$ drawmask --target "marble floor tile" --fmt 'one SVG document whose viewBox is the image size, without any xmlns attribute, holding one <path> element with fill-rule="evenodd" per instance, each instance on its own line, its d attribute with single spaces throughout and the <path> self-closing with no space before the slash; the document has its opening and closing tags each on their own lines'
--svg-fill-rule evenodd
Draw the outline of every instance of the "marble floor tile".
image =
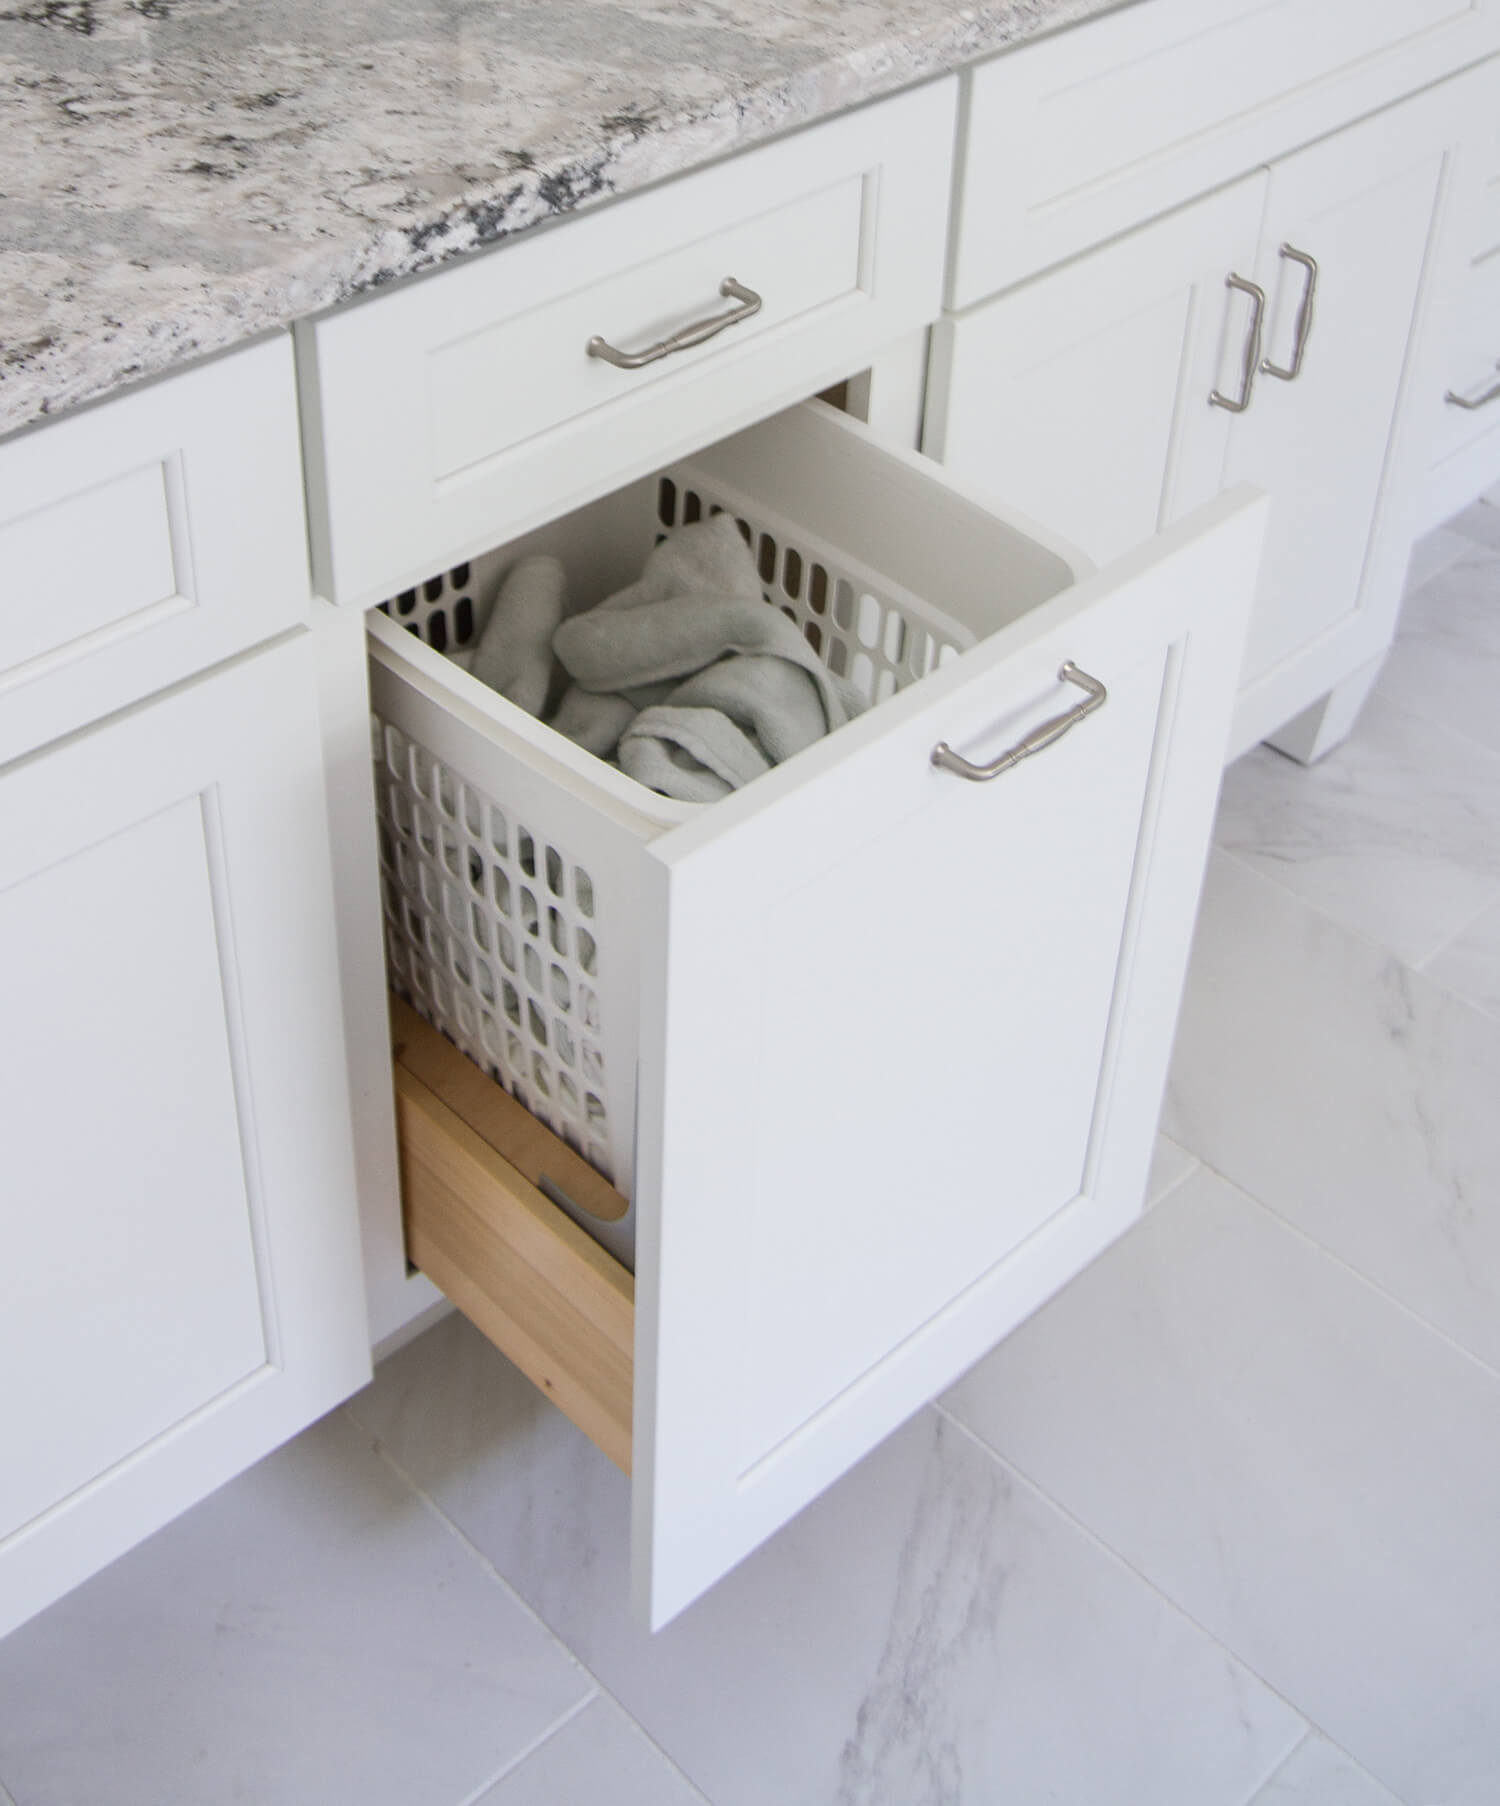
<svg viewBox="0 0 1500 1806">
<path fill-rule="evenodd" d="M 1200 1165 L 1199 1157 L 1165 1134 L 1158 1134 L 1146 1188 L 1145 1207 L 1150 1208 L 1158 1203 Z"/>
<path fill-rule="evenodd" d="M 1261 1791 L 1248 1806 L 1403 1806 L 1400 1801 L 1343 1753 L 1314 1733 L 1299 1746 Z"/>
<path fill-rule="evenodd" d="M 1490 909 L 1440 950 L 1423 968 L 1426 975 L 1445 989 L 1473 1004 L 1495 1018 L 1500 1019 L 1500 904 Z"/>
<path fill-rule="evenodd" d="M 1164 1127 L 1208 1163 L 1490 1365 L 1500 1371 L 1500 1024 L 1219 851 L 1210 862 L 1169 1079 Z"/>
<path fill-rule="evenodd" d="M 459 1806 L 593 1689 L 589 1678 L 368 1447 L 368 1440 L 337 1415 L 302 1435 L 0 1643 L 0 1772 L 23 1806 L 181 1806 L 244 1800 L 260 1806 Z"/>
<path fill-rule="evenodd" d="M 604 1801 L 610 1806 L 705 1806 L 705 1796 L 680 1773 L 613 1702 L 601 1695 L 564 1724 L 477 1801 L 473 1806 L 593 1806 Z"/>
<path fill-rule="evenodd" d="M 1468 542 L 1466 555 L 1421 589 L 1407 596 L 1399 631 L 1379 678 L 1379 694 L 1411 711 L 1456 730 L 1494 751 L 1500 751 L 1500 553 Z"/>
<path fill-rule="evenodd" d="M 398 1354 L 350 1407 L 717 1806 L 924 1806 L 950 1802 L 1087 1802 L 1089 1806 L 1241 1806 L 1303 1735 L 1303 1721 L 1117 1560 L 937 1411 L 921 1413 L 677 1621 L 653 1638 L 635 1627 L 627 1606 L 628 1490 L 625 1480 L 462 1321 L 449 1321 Z"/>
<path fill-rule="evenodd" d="M 1405 587 L 1408 594 L 1418 589 L 1472 550 L 1474 542 L 1445 525 L 1436 529 L 1419 539 L 1414 545 L 1408 568 Z"/>
<path fill-rule="evenodd" d="M 1500 1381 L 1205 1166 L 956 1386 L 947 1407 L 1212 1634 L 1402 1800 L 1427 1806 L 1493 1806 L 1500 1767 L 1500 1648 Z"/>
<path fill-rule="evenodd" d="M 1290 891 L 1413 963 L 1420 963 L 1500 895 L 1500 756 L 1436 722 L 1421 718 L 1378 694 L 1368 703 L 1349 740 L 1310 769 L 1261 746 L 1227 769 L 1215 837 L 1217 843 Z"/>
<path fill-rule="evenodd" d="M 1500 507 L 1487 495 L 1456 516 L 1448 525 L 1451 531 L 1500 551 Z"/>
</svg>

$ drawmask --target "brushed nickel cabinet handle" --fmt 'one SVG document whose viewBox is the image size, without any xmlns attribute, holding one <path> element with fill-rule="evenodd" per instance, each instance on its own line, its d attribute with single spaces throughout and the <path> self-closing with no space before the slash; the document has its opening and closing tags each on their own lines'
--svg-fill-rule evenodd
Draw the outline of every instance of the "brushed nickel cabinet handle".
<svg viewBox="0 0 1500 1806">
<path fill-rule="evenodd" d="M 1262 350 L 1262 334 L 1266 304 L 1265 290 L 1253 282 L 1232 273 L 1226 279 L 1226 287 L 1248 295 L 1252 303 L 1252 314 L 1244 351 L 1240 394 L 1237 399 L 1231 398 L 1214 389 L 1209 398 L 1210 404 L 1237 414 L 1245 412 L 1250 405 L 1256 373 L 1260 366 Z"/>
<path fill-rule="evenodd" d="M 1059 668 L 1058 680 L 1072 685 L 1086 692 L 1084 701 L 1032 729 L 988 765 L 975 765 L 954 752 L 946 741 L 937 744 L 930 755 L 933 765 L 975 782 L 989 781 L 1053 744 L 1107 701 L 1107 690 L 1103 684 L 1068 661 Z"/>
<path fill-rule="evenodd" d="M 1469 411 L 1477 411 L 1500 398 L 1500 382 L 1495 382 L 1481 395 L 1471 398 L 1452 390 L 1447 391 L 1444 398 L 1447 404 Z M 1500 368 L 1500 363 L 1495 367 Z"/>
<path fill-rule="evenodd" d="M 719 294 L 740 304 L 727 312 L 700 320 L 642 351 L 632 353 L 621 351 L 599 335 L 589 339 L 586 348 L 587 355 L 624 369 L 636 369 L 706 341 L 720 332 L 749 318 L 761 310 L 764 298 L 730 276 L 720 283 Z"/>
<path fill-rule="evenodd" d="M 1300 265 L 1304 273 L 1304 285 L 1296 320 L 1293 354 L 1290 366 L 1282 368 L 1267 357 L 1259 367 L 1269 375 L 1285 382 L 1294 382 L 1300 374 L 1314 321 L 1314 308 L 1319 272 L 1318 264 L 1311 255 L 1285 243 L 1278 248 L 1281 259 Z"/>
</svg>

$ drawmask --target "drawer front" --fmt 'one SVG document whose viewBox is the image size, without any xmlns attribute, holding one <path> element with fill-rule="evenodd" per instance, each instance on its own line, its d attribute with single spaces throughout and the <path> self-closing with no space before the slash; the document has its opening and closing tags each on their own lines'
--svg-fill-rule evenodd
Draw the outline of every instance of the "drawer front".
<svg viewBox="0 0 1500 1806">
<path fill-rule="evenodd" d="M 881 344 L 935 317 L 939 310 L 957 82 L 946 80 L 762 148 L 310 326 L 301 342 L 305 394 L 322 452 L 313 478 L 316 581 L 338 601 L 373 601 L 690 450 L 710 417 L 729 430 L 861 365 Z M 724 329 L 630 370 L 588 351 L 596 338 L 630 355 L 730 313 Z M 730 279 L 760 298 L 758 309 L 722 290 Z"/>
<path fill-rule="evenodd" d="M 646 852 L 637 1170 L 637 1369 L 634 1450 L 640 1597 L 655 1624 L 670 1617 L 996 1341 L 1126 1225 L 1139 1207 L 1211 817 L 1264 508 L 1239 501 L 1045 603 L 799 758 L 654 842 Z M 1003 572 L 1005 527 L 914 457 L 897 457 L 841 421 L 818 418 L 788 433 L 778 469 L 840 463 L 889 549 L 939 543 L 956 567 Z M 1069 659 L 1105 683 L 1109 700 L 1041 753 L 986 783 L 935 766 L 937 742 L 984 761 L 1084 699 L 1059 673 Z"/>
<path fill-rule="evenodd" d="M 1152 0 L 991 62 L 973 71 L 961 159 L 962 193 L 950 304 L 961 308 L 1486 55 L 1500 43 L 1500 11 L 1486 0 L 1241 0 Z"/>
<path fill-rule="evenodd" d="M 310 596 L 291 342 L 284 336 L 0 445 L 0 762 L 276 634 L 303 616 Z"/>
</svg>

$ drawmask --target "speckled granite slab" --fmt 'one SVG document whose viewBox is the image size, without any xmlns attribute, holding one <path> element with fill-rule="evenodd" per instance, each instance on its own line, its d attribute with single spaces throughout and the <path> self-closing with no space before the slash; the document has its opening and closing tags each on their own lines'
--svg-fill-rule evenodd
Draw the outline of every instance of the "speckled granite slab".
<svg viewBox="0 0 1500 1806">
<path fill-rule="evenodd" d="M 722 0 L 338 0 L 0 0 L 0 433 L 503 238 L 544 218 L 634 188 L 1120 3 L 1114 0 Z"/>
</svg>

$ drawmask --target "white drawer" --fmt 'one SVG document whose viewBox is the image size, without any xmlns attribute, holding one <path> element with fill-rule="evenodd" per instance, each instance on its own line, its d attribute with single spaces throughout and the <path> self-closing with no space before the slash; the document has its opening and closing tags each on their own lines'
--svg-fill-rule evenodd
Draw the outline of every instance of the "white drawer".
<svg viewBox="0 0 1500 1806">
<path fill-rule="evenodd" d="M 310 595 L 292 349 L 284 335 L 0 445 L 0 762 L 276 634 L 304 616 Z"/>
<path fill-rule="evenodd" d="M 305 401 L 321 446 L 312 475 L 316 582 L 337 601 L 369 601 L 590 497 L 620 478 L 658 467 L 699 440 L 705 418 L 733 428 L 859 367 L 879 347 L 939 313 L 957 84 L 951 77 L 645 192 L 309 326 L 300 339 Z M 633 354 L 727 313 L 737 316 L 724 330 L 631 370 L 588 352 L 594 338 Z M 758 311 L 720 290 L 730 278 L 761 298 Z"/>
<path fill-rule="evenodd" d="M 1481 0 L 1259 0 L 1151 0 L 992 60 L 971 72 L 961 154 L 960 203 L 949 305 L 962 308 L 1458 69 L 1500 46 L 1500 8 Z"/>
<path fill-rule="evenodd" d="M 719 497 L 777 550 L 761 564 L 767 597 L 832 646 L 893 659 L 893 683 L 871 671 L 876 707 L 748 786 L 705 808 L 667 807 L 479 685 L 391 617 L 371 616 L 389 939 L 400 986 L 463 1039 L 465 1011 L 482 1061 L 588 1151 L 589 1124 L 558 1105 L 561 1074 L 578 1070 L 583 1032 L 595 1035 L 612 1118 L 635 1127 L 634 1159 L 615 1177 L 633 1193 L 635 1280 L 549 1203 L 535 1182 L 558 1174 L 534 1148 L 519 1155 L 460 1054 L 407 1017 L 397 1031 L 408 1242 L 417 1261 L 634 1476 L 639 1600 L 654 1624 L 664 1622 L 997 1340 L 1127 1224 L 1139 1209 L 1215 798 L 1264 508 L 1233 498 L 1096 577 L 963 491 L 927 460 L 884 449 L 858 424 L 816 405 L 783 414 L 672 469 L 670 496 L 649 479 L 522 543 L 565 551 L 607 591 L 653 541 L 659 518 Z M 1108 701 L 994 781 L 970 781 L 932 758 L 939 741 L 983 762 L 1079 701 L 1066 660 L 1103 682 Z M 786 543 L 863 578 L 843 603 L 833 576 L 813 603 L 809 558 L 787 578 Z M 577 970 L 554 990 L 553 968 L 577 956 L 587 930 L 588 1019 Z M 936 616 L 910 613 L 924 605 L 946 616 L 969 649 L 944 660 Z M 532 1055 L 546 1057 L 546 1101 L 531 1086 Z"/>
</svg>

